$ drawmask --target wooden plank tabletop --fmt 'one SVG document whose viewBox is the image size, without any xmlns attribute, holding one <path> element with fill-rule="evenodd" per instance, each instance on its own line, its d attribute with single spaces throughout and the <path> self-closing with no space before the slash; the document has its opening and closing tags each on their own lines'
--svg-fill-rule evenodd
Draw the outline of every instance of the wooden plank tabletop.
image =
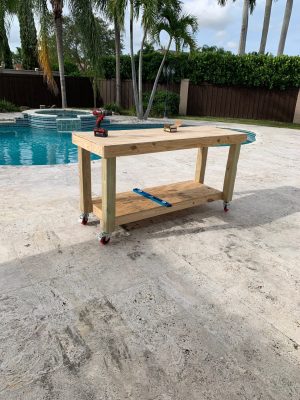
<svg viewBox="0 0 300 400">
<path fill-rule="evenodd" d="M 160 152 L 201 147 L 206 147 L 224 144 L 236 144 L 241 143 L 247 139 L 247 134 L 217 127 L 207 126 L 191 126 L 189 127 L 180 127 L 176 133 L 163 132 L 163 128 L 135 130 L 131 130 L 109 131 L 109 136 L 106 138 L 95 137 L 93 132 L 73 132 L 72 137 L 72 143 L 104 158 Z"/>
</svg>

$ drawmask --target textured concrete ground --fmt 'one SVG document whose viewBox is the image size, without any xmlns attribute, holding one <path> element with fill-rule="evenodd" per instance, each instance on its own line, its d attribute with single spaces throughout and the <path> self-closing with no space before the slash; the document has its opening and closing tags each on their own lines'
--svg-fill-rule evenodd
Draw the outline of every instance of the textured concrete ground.
<svg viewBox="0 0 300 400">
<path fill-rule="evenodd" d="M 220 201 L 172 215 L 131 225 L 117 232 L 110 245 L 100 247 L 95 238 L 98 227 L 96 218 L 86 228 L 78 223 L 78 188 L 77 165 L 42 167 L 0 167 L 0 195 L 1 217 L 0 246 L 0 398 L 4 400 L 188 400 L 300 400 L 300 331 L 299 258 L 300 186 L 299 131 L 273 128 L 252 127 L 258 136 L 257 142 L 242 148 L 234 198 L 230 213 L 224 214 Z M 118 164 L 118 191 L 192 178 L 194 172 L 195 150 L 119 159 Z M 207 183 L 221 188 L 227 148 L 209 150 Z M 101 161 L 93 162 L 94 193 L 99 193 Z"/>
</svg>

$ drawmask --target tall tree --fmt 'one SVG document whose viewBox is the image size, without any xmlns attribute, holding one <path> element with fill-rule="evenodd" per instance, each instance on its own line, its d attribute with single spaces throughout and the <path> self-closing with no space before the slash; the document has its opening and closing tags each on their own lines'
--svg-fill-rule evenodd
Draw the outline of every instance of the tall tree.
<svg viewBox="0 0 300 400">
<path fill-rule="evenodd" d="M 64 53 L 65 71 L 73 72 L 80 71 L 88 76 L 93 67 L 89 57 L 88 50 L 85 45 L 85 41 L 83 37 L 84 33 L 79 28 L 77 22 L 72 15 L 64 16 L 64 34 L 63 38 L 64 44 Z M 99 17 L 95 17 L 95 19 L 97 30 L 97 38 L 96 43 L 98 48 L 98 52 L 104 55 L 115 55 L 115 48 L 114 31 L 110 28 L 108 23 Z M 52 26 L 49 30 L 49 41 L 48 39 L 50 61 L 53 66 L 57 66 L 57 52 L 55 32 Z"/>
<path fill-rule="evenodd" d="M 246 44 L 248 28 L 249 10 L 249 0 L 243 0 L 243 1 L 242 22 L 240 36 L 239 46 L 238 50 L 238 54 L 245 54 Z"/>
<path fill-rule="evenodd" d="M 287 0 L 285 10 L 283 22 L 281 32 L 279 44 L 277 54 L 279 56 L 283 54 L 285 46 L 287 34 L 289 26 L 290 20 L 291 15 L 293 6 L 293 0 Z"/>
<path fill-rule="evenodd" d="M 6 23 L 5 19 L 7 12 L 13 12 L 13 4 L 14 3 L 9 0 L 1 0 L 0 3 L 0 63 L 4 62 L 6 68 L 13 68 L 12 60 L 12 56 L 9 45 L 8 40 L 7 34 Z"/>
<path fill-rule="evenodd" d="M 134 54 L 134 48 L 133 43 L 134 33 L 133 29 L 134 25 L 135 9 L 134 4 L 135 6 L 134 0 L 130 0 L 130 22 L 129 20 L 130 26 L 130 48 L 131 66 L 132 76 L 133 92 L 134 100 L 136 111 L 138 118 L 142 119 L 142 116 L 140 112 L 138 95 L 137 82 L 135 63 Z"/>
<path fill-rule="evenodd" d="M 238 50 L 238 54 L 242 55 L 245 54 L 248 29 L 248 25 L 249 13 L 252 14 L 256 4 L 256 0 L 243 0 L 242 22 L 240 36 L 239 46 Z M 218 0 L 218 3 L 223 6 L 227 4 L 228 0 Z M 237 0 L 233 0 L 234 3 Z"/>
<path fill-rule="evenodd" d="M 161 10 L 159 21 L 153 28 L 152 33 L 154 39 L 160 44 L 160 35 L 164 30 L 169 36 L 169 40 L 166 48 L 164 51 L 164 55 L 155 79 L 150 97 L 146 111 L 144 115 L 144 119 L 147 119 L 151 110 L 158 84 L 169 50 L 173 41 L 175 42 L 176 51 L 189 47 L 191 51 L 197 47 L 193 35 L 197 29 L 197 23 L 196 18 L 188 14 L 183 14 L 180 8 L 176 9 L 173 9 L 167 6 Z"/>
<path fill-rule="evenodd" d="M 173 40 L 177 46 L 188 46 L 192 49 L 196 46 L 193 37 L 197 27 L 197 23 L 194 17 L 182 13 L 182 2 L 179 0 L 166 0 L 168 1 L 156 0 L 151 1 L 145 0 L 130 0 L 130 50 L 132 71 L 132 75 L 134 98 L 137 116 L 140 119 L 147 119 L 150 112 L 160 76 L 168 53 Z M 143 91 L 142 87 L 143 51 L 147 37 L 151 38 L 160 44 L 160 35 L 163 31 L 169 35 L 169 41 L 164 51 L 164 55 L 156 76 L 145 114 L 143 108 Z M 133 35 L 134 37 L 133 27 L 135 19 L 138 20 L 141 19 L 143 30 L 142 38 L 139 53 L 138 82 L 135 67 L 135 59 L 133 49 Z"/>
<path fill-rule="evenodd" d="M 79 29 L 83 32 L 82 39 L 83 44 L 87 50 L 87 54 L 93 67 L 95 77 L 101 75 L 102 68 L 101 63 L 101 54 L 96 41 L 98 40 L 97 33 L 97 28 L 95 18 L 93 11 L 94 0 L 68 0 L 68 5 Z M 63 108 L 67 107 L 67 102 L 64 69 L 63 31 L 63 10 L 64 4 L 63 0 L 50 0 L 51 12 L 53 17 L 56 36 L 57 48 L 57 53 L 59 66 L 62 103 Z M 41 17 L 40 47 L 39 58 L 48 82 L 52 85 L 54 82 L 50 65 L 48 43 L 49 38 L 47 24 L 48 11 L 47 0 L 35 0 L 40 11 Z"/>
<path fill-rule="evenodd" d="M 272 8 L 273 0 L 266 0 L 265 7 L 264 19 L 263 23 L 263 27 L 260 45 L 259 52 L 260 54 L 264 54 L 265 52 L 266 45 L 268 34 L 270 22 L 271 12 Z"/>
<path fill-rule="evenodd" d="M 63 42 L 63 21 L 62 17 L 63 11 L 63 0 L 50 0 L 50 4 L 51 4 L 54 21 L 56 37 L 57 51 L 60 78 L 61 96 L 62 104 L 62 108 L 66 108 L 67 106 L 66 86 L 65 81 L 64 61 Z"/>
<path fill-rule="evenodd" d="M 38 66 L 37 45 L 37 34 L 34 20 L 33 11 L 33 5 L 32 0 L 19 0 L 17 6 L 17 12 L 20 28 L 20 34 L 22 54 L 22 62 L 23 68 L 28 69 L 33 69 Z"/>
<path fill-rule="evenodd" d="M 115 40 L 115 48 L 116 70 L 116 77 L 115 75 L 116 83 L 116 92 L 115 101 L 118 106 L 121 106 L 121 52 L 121 33 L 124 28 L 125 13 L 128 1 L 126 0 L 98 0 L 98 6 L 104 10 L 106 14 L 114 26 Z"/>
</svg>

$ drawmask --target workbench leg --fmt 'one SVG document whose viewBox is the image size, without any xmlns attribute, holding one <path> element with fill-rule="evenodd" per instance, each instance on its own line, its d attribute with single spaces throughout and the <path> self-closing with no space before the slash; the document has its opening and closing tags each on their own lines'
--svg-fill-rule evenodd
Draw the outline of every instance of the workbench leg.
<svg viewBox="0 0 300 400">
<path fill-rule="evenodd" d="M 206 167 L 207 157 L 208 152 L 208 148 L 207 147 L 203 147 L 198 149 L 197 159 L 196 163 L 195 182 L 204 183 L 204 179 Z"/>
<path fill-rule="evenodd" d="M 104 235 L 106 234 L 108 235 L 114 231 L 115 225 L 115 212 L 116 190 L 116 158 L 109 158 L 107 159 L 103 158 L 102 161 L 102 216 L 101 227 Z"/>
<path fill-rule="evenodd" d="M 227 209 L 228 204 L 232 199 L 235 181 L 240 150 L 241 145 L 239 144 L 235 144 L 231 145 L 229 150 L 227 163 L 224 181 L 223 190 L 224 210 L 227 211 L 226 207 Z"/>
<path fill-rule="evenodd" d="M 91 169 L 90 152 L 78 146 L 78 161 L 79 169 L 80 191 L 80 208 L 82 213 L 88 215 L 93 209 L 92 205 L 91 184 Z"/>
</svg>

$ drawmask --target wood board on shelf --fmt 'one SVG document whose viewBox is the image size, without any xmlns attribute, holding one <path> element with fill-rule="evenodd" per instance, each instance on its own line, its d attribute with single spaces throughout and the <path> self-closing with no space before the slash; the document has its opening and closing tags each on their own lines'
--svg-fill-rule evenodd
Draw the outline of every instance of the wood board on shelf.
<svg viewBox="0 0 300 400">
<path fill-rule="evenodd" d="M 116 195 L 116 207 L 115 224 L 120 225 L 145 219 L 199 205 L 208 202 L 218 200 L 222 200 L 223 196 L 222 192 L 203 184 L 193 181 L 185 181 L 161 186 L 143 189 L 143 190 L 172 204 L 172 207 L 163 207 L 148 199 L 131 192 L 120 193 Z M 95 198 L 93 201 L 93 212 L 101 221 L 102 217 L 102 198 Z"/>
</svg>

